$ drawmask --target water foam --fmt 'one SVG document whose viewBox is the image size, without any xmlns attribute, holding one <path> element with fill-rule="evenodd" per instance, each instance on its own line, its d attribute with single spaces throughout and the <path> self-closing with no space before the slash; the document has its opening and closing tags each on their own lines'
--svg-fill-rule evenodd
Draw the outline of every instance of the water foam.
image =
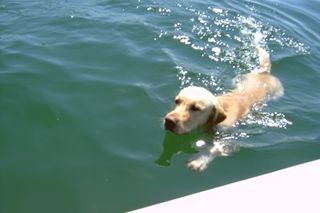
<svg viewBox="0 0 320 213">
<path fill-rule="evenodd" d="M 267 43 L 271 43 L 281 48 L 288 48 L 293 49 L 295 53 L 304 55 L 310 53 L 310 48 L 303 43 L 288 35 L 286 31 L 271 25 L 249 15 L 242 15 L 230 10 L 223 9 L 211 6 L 204 10 L 199 10 L 195 9 L 191 6 L 187 6 L 177 3 L 179 9 L 176 13 L 183 13 L 187 18 L 182 20 L 178 19 L 171 27 L 161 30 L 155 39 L 163 38 L 164 34 L 173 39 L 199 52 L 203 57 L 207 57 L 212 61 L 230 64 L 236 72 L 241 73 L 254 69 L 257 65 L 257 58 L 253 47 L 258 43 L 265 48 Z M 165 13 L 175 14 L 175 8 L 158 11 L 162 16 L 164 11 L 168 11 Z"/>
</svg>

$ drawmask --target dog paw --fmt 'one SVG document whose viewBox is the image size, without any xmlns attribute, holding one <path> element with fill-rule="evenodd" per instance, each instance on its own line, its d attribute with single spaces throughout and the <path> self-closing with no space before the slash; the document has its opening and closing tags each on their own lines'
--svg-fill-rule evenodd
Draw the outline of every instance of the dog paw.
<svg viewBox="0 0 320 213">
<path fill-rule="evenodd" d="M 187 163 L 188 168 L 194 171 L 200 172 L 204 171 L 207 167 L 207 162 L 205 160 L 200 158 L 201 159 L 192 160 Z"/>
</svg>

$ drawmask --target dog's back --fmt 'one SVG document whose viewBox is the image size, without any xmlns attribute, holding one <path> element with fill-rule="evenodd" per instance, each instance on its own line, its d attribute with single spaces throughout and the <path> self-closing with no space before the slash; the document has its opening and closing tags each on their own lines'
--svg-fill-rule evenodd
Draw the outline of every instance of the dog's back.
<svg viewBox="0 0 320 213">
<path fill-rule="evenodd" d="M 283 88 L 280 80 L 271 74 L 271 63 L 270 56 L 261 46 L 256 48 L 258 54 L 259 60 L 260 65 L 258 69 L 254 70 L 247 74 L 243 76 L 242 80 L 238 83 L 235 89 L 229 93 L 219 96 L 218 99 L 224 109 L 227 115 L 227 119 L 220 124 L 220 126 L 228 128 L 234 124 L 238 120 L 246 116 L 249 112 L 253 104 L 265 101 L 267 99 L 275 99 L 281 97 L 283 94 Z"/>
</svg>

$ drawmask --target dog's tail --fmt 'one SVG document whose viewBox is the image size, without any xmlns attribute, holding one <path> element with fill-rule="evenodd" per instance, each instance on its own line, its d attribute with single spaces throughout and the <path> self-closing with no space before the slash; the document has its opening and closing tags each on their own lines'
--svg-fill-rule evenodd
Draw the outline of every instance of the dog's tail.
<svg viewBox="0 0 320 213">
<path fill-rule="evenodd" d="M 256 50 L 258 54 L 260 66 L 259 67 L 257 70 L 254 71 L 257 73 L 271 73 L 271 62 L 269 53 L 266 50 L 259 46 L 258 47 L 257 45 Z M 280 81 L 276 77 L 270 76 L 267 87 L 269 95 L 269 99 L 276 99 L 284 95 L 284 91 L 283 87 Z"/>
<path fill-rule="evenodd" d="M 255 71 L 259 73 L 270 73 L 271 71 L 271 62 L 269 53 L 266 50 L 259 46 L 256 46 L 256 50 L 259 58 L 259 69 Z"/>
<path fill-rule="evenodd" d="M 269 53 L 263 48 L 261 47 L 262 45 L 260 44 L 265 44 L 265 35 L 264 35 L 259 31 L 258 31 L 253 35 L 253 39 L 252 43 L 256 50 L 258 55 L 259 61 L 259 68 L 255 70 L 255 72 L 262 73 L 270 73 L 271 71 L 271 62 Z"/>
</svg>

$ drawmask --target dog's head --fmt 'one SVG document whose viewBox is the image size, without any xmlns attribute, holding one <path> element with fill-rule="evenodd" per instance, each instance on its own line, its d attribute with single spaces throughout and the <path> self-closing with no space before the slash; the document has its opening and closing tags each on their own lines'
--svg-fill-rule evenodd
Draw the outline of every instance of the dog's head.
<svg viewBox="0 0 320 213">
<path fill-rule="evenodd" d="M 226 116 L 219 104 L 216 97 L 210 92 L 204 88 L 200 87 L 191 86 L 181 90 L 175 99 L 175 105 L 174 109 L 165 116 L 164 121 L 164 125 L 165 129 L 177 134 L 184 134 L 189 132 L 197 128 L 206 124 L 213 126 L 219 123 L 224 120 Z"/>
</svg>

